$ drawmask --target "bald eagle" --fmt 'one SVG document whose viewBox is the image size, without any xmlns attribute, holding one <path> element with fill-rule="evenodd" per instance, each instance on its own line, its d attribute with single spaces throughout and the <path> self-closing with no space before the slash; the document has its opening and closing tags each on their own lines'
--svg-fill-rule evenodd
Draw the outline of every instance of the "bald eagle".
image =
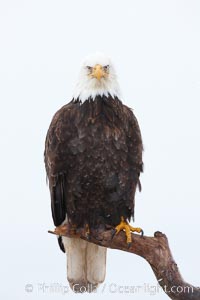
<svg viewBox="0 0 200 300">
<path fill-rule="evenodd" d="M 59 226 L 67 223 L 75 229 L 85 228 L 85 232 L 89 234 L 91 229 L 101 230 L 107 224 L 116 228 L 116 234 L 121 230 L 126 230 L 127 244 L 131 242 L 130 231 L 143 232 L 140 228 L 131 227 L 128 222 L 134 215 L 135 194 L 137 185 L 140 189 L 139 175 L 143 169 L 142 154 L 143 149 L 140 129 L 136 118 L 131 109 L 122 103 L 115 69 L 110 59 L 103 54 L 97 53 L 86 58 L 82 65 L 78 81 L 71 101 L 55 113 L 47 133 L 45 145 L 45 165 L 49 183 L 52 215 L 55 226 Z M 71 288 L 75 291 L 86 291 L 95 289 L 105 279 L 106 263 L 106 248 L 101 247 L 76 238 L 59 237 L 58 241 L 61 249 L 67 254 L 67 275 Z"/>
</svg>

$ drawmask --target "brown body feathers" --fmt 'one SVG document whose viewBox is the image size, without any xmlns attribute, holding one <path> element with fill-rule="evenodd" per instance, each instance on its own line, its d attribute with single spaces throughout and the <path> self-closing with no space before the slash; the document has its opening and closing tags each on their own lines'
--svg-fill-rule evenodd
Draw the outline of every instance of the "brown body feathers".
<svg viewBox="0 0 200 300">
<path fill-rule="evenodd" d="M 67 213 L 68 221 L 80 228 L 86 224 L 95 228 L 103 224 L 117 225 L 120 221 L 120 217 L 123 216 L 127 219 L 134 215 L 134 201 L 136 186 L 140 187 L 139 178 L 143 166 L 142 159 L 142 140 L 138 123 L 132 111 L 117 98 L 102 96 L 98 96 L 93 100 L 89 99 L 83 103 L 78 100 L 73 100 L 58 111 L 53 118 L 47 134 L 45 146 L 45 163 L 49 184 L 51 196 L 51 204 L 53 219 L 56 226 L 60 225 L 64 221 Z"/>
</svg>

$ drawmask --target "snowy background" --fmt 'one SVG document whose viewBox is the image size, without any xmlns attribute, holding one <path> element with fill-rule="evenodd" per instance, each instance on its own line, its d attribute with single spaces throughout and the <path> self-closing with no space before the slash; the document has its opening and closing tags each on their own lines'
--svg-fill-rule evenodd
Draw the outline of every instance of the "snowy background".
<svg viewBox="0 0 200 300">
<path fill-rule="evenodd" d="M 94 295 L 76 295 L 69 291 L 66 279 L 66 257 L 59 249 L 55 237 L 46 232 L 54 227 L 51 217 L 49 192 L 46 185 L 43 159 L 44 141 L 49 124 L 55 111 L 70 100 L 79 71 L 80 62 L 87 54 L 100 50 L 111 56 L 118 72 L 124 103 L 133 108 L 141 127 L 145 150 L 144 155 L 145 171 L 141 178 L 144 191 L 136 197 L 136 226 L 141 226 L 147 235 L 153 235 L 154 231 L 159 230 L 167 234 L 174 257 L 185 280 L 195 285 L 200 285 L 199 269 L 200 183 L 200 32 L 200 1 L 181 1 L 170 0 L 166 1 L 104 0 L 72 0 L 28 0 L 24 1 L 0 0 L 0 98 L 1 102 L 0 131 L 1 153 L 0 157 L 1 177 L 1 190 L 0 231 L 1 245 L 0 268 L 0 295 L 2 299 L 57 299 L 93 299 Z M 95 297 L 103 299 L 156 299 L 163 300 L 169 298 L 160 290 L 154 293 L 157 282 L 149 265 L 141 257 L 109 249 L 108 254 L 106 280 Z M 136 294 L 122 292 L 121 286 L 141 286 Z"/>
</svg>

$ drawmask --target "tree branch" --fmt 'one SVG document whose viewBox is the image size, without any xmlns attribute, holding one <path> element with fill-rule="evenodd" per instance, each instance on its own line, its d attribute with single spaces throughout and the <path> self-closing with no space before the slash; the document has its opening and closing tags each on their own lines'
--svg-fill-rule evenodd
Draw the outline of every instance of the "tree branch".
<svg viewBox="0 0 200 300">
<path fill-rule="evenodd" d="M 95 244 L 112 249 L 116 249 L 128 252 L 133 253 L 142 257 L 149 263 L 160 285 L 164 291 L 171 299 L 176 300 L 200 300 L 200 289 L 197 288 L 187 283 L 183 280 L 179 271 L 176 263 L 173 258 L 171 253 L 166 235 L 158 231 L 154 233 L 154 237 L 140 236 L 132 233 L 132 243 L 130 247 L 127 246 L 124 232 L 121 232 L 113 237 L 113 229 L 109 229 L 102 232 L 92 230 L 90 233 L 90 239 L 88 240 L 85 236 L 80 234 L 75 236 L 70 234 L 67 226 L 55 228 L 55 231 L 48 231 L 51 233 L 58 235 L 70 237 L 75 237 L 83 239 Z"/>
</svg>

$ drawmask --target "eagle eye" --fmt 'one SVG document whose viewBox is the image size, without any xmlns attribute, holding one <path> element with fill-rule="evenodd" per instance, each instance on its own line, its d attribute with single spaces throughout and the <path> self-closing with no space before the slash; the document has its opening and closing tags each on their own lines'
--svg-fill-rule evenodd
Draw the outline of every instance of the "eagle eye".
<svg viewBox="0 0 200 300">
<path fill-rule="evenodd" d="M 108 71 L 109 69 L 109 65 L 107 65 L 103 67 L 105 71 Z"/>
<path fill-rule="evenodd" d="M 86 66 L 86 69 L 91 72 L 92 71 L 92 67 L 90 66 Z"/>
</svg>

